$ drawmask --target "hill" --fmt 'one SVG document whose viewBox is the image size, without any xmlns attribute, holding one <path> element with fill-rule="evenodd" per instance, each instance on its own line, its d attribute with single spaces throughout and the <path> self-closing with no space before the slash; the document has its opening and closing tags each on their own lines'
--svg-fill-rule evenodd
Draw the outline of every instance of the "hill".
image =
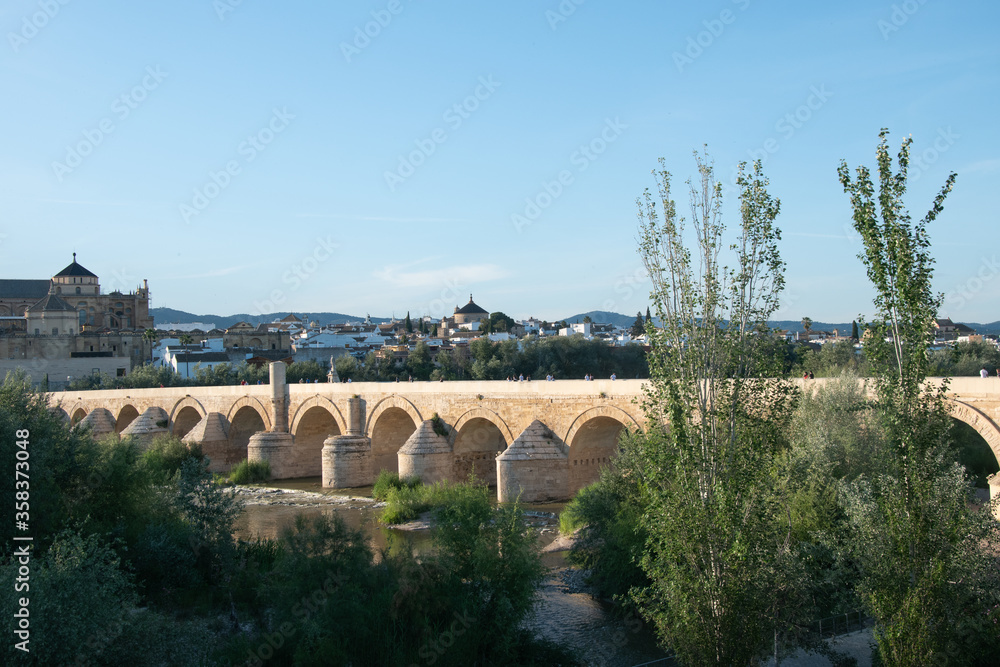
<svg viewBox="0 0 1000 667">
<path fill-rule="evenodd" d="M 167 323 L 173 323 L 182 324 L 195 322 L 212 323 L 219 329 L 225 329 L 240 321 L 245 321 L 253 325 L 270 322 L 285 317 L 291 313 L 286 311 L 257 315 L 242 313 L 224 316 L 209 314 L 195 314 L 184 311 L 167 308 L 154 308 L 150 310 L 157 327 Z M 323 325 L 343 323 L 350 321 L 358 322 L 364 321 L 365 317 L 331 312 L 297 312 L 293 314 L 306 322 L 316 321 Z M 387 318 L 380 318 L 372 317 L 372 322 L 381 323 L 391 321 Z"/>
</svg>

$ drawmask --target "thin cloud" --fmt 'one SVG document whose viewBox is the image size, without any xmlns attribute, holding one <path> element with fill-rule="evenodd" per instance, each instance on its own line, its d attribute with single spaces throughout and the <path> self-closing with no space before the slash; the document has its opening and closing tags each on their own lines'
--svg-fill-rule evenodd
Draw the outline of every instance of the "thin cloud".
<svg viewBox="0 0 1000 667">
<path fill-rule="evenodd" d="M 508 271 L 495 264 L 468 265 L 456 266 L 420 271 L 406 271 L 412 265 L 403 265 L 387 266 L 372 274 L 378 279 L 400 288 L 419 288 L 436 287 L 446 285 L 470 285 L 480 282 L 501 279 L 508 276 Z"/>
</svg>

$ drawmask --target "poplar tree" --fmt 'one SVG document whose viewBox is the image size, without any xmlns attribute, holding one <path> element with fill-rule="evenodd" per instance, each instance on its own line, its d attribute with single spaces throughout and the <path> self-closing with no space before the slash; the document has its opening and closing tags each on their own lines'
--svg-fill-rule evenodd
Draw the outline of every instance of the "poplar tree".
<svg viewBox="0 0 1000 667">
<path fill-rule="evenodd" d="M 651 337 L 650 374 L 644 405 L 648 420 L 647 432 L 626 441 L 625 464 L 637 462 L 637 481 L 645 510 L 641 521 L 649 536 L 641 564 L 652 585 L 631 595 L 664 641 L 685 665 L 744 665 L 781 644 L 781 636 L 795 624 L 801 587 L 800 570 L 790 548 L 790 535 L 774 473 L 798 394 L 789 381 L 769 379 L 781 376 L 769 352 L 767 320 L 778 309 L 785 265 L 778 252 L 779 231 L 774 225 L 781 204 L 768 193 L 760 162 L 739 171 L 740 227 L 736 243 L 729 248 L 735 259 L 735 269 L 721 263 L 724 226 L 721 220 L 722 191 L 706 154 L 695 154 L 698 177 L 689 183 L 692 231 L 688 233 L 672 199 L 670 173 L 663 169 L 653 172 L 659 189 L 639 199 L 640 253 L 652 283 L 652 302 L 661 327 L 646 327 Z M 692 250 L 685 243 L 690 236 L 696 240 Z"/>
<path fill-rule="evenodd" d="M 857 591 L 876 621 L 875 638 L 883 663 L 895 665 L 944 664 L 952 659 L 968 664 L 998 648 L 998 580 L 995 563 L 983 546 L 998 543 L 997 524 L 987 509 L 970 510 L 972 486 L 949 450 L 950 418 L 946 401 L 947 382 L 927 384 L 928 349 L 933 340 L 933 325 L 942 297 L 932 290 L 933 263 L 928 227 L 939 215 L 957 177 L 949 174 L 926 215 L 914 224 L 904 205 L 911 138 L 902 141 L 895 170 L 887 143 L 888 130 L 882 128 L 876 153 L 878 186 L 866 166 L 858 166 L 853 174 L 843 160 L 838 169 L 839 179 L 851 202 L 853 225 L 864 243 L 860 257 L 875 289 L 875 317 L 866 323 L 865 351 L 871 370 L 869 388 L 885 446 L 873 473 L 860 478 L 844 490 L 845 506 L 850 524 L 847 552 L 861 568 Z"/>
</svg>

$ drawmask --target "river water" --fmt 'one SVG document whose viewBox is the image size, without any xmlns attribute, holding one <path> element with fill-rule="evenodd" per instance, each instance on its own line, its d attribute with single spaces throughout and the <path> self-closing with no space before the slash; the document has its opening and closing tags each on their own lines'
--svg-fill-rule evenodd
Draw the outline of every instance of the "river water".
<svg viewBox="0 0 1000 667">
<path fill-rule="evenodd" d="M 540 588 L 535 611 L 527 622 L 538 634 L 576 649 L 587 665 L 610 667 L 650 664 L 658 667 L 674 665 L 656 645 L 650 629 L 637 618 L 620 619 L 612 617 L 606 604 L 593 598 L 589 593 L 582 573 L 567 565 L 564 551 L 543 553 L 543 561 L 551 570 Z M 403 530 L 381 526 L 377 520 L 381 505 L 371 500 L 371 487 L 347 490 L 322 489 L 320 477 L 276 482 L 269 488 L 244 487 L 240 489 L 247 504 L 237 524 L 237 535 L 246 538 L 256 536 L 274 538 L 294 523 L 296 516 L 339 516 L 349 527 L 362 529 L 368 537 L 375 553 L 388 546 L 391 540 L 406 539 L 418 554 L 432 549 L 430 529 Z M 549 546 L 558 535 L 558 514 L 565 504 L 534 504 L 525 506 L 529 522 L 537 532 L 540 549 Z"/>
</svg>

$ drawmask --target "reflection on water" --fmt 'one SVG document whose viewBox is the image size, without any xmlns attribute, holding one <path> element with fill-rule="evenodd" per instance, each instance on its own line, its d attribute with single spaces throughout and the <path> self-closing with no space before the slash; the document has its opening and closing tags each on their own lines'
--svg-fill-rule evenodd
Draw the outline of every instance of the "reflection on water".
<svg viewBox="0 0 1000 667">
<path fill-rule="evenodd" d="M 526 623 L 540 635 L 569 646 L 578 652 L 587 664 L 610 667 L 639 665 L 653 661 L 656 667 L 672 665 L 671 661 L 659 661 L 666 656 L 656 646 L 649 629 L 639 618 L 614 619 L 604 605 L 588 595 L 581 572 L 567 567 L 565 552 L 543 554 L 543 562 L 552 570 L 540 588 L 537 606 Z M 371 487 L 341 491 L 321 488 L 321 478 L 296 479 L 271 483 L 275 488 L 324 494 L 324 499 L 297 494 L 251 497 L 237 523 L 237 535 L 244 538 L 258 536 L 272 539 L 294 524 L 296 516 L 338 516 L 350 527 L 364 531 L 374 552 L 378 554 L 395 540 L 406 539 L 417 553 L 426 553 L 432 548 L 430 530 L 402 531 L 381 526 L 376 519 L 380 511 L 370 499 Z M 558 535 L 556 517 L 565 504 L 525 504 L 529 523 L 537 527 L 540 548 L 546 546 Z"/>
</svg>

